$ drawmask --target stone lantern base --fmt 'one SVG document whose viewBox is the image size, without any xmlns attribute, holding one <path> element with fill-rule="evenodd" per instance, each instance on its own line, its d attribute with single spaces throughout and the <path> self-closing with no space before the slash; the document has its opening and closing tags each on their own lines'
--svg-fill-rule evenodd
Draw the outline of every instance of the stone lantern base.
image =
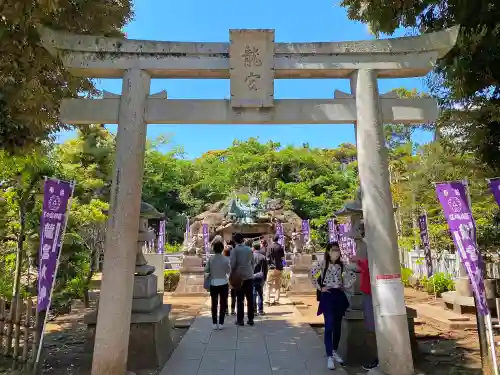
<svg viewBox="0 0 500 375">
<path fill-rule="evenodd" d="M 173 295 L 178 296 L 207 296 L 207 292 L 204 288 L 204 269 L 202 266 L 202 261 L 200 257 L 193 255 L 188 255 L 183 257 L 182 264 L 180 270 L 180 277 L 179 282 Z"/>
<path fill-rule="evenodd" d="M 312 266 L 312 254 L 294 254 L 292 261 L 290 280 L 289 287 L 287 291 L 287 295 L 310 295 L 317 294 L 311 282 L 310 275 L 311 270 Z"/>
<path fill-rule="evenodd" d="M 132 310 L 129 339 L 127 369 L 134 371 L 157 369 L 163 367 L 174 347 L 171 336 L 171 324 L 169 318 L 171 308 L 171 304 L 163 304 L 163 295 L 157 292 L 157 277 L 151 273 L 150 275 L 136 275 L 134 278 L 134 288 L 132 304 Z M 97 310 L 85 316 L 84 320 L 87 325 L 87 335 L 86 350 L 93 353 L 97 317 Z"/>
</svg>

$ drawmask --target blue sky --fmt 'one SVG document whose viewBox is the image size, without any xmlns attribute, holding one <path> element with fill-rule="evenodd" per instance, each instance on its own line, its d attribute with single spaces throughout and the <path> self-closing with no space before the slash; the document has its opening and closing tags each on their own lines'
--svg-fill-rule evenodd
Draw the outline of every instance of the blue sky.
<svg viewBox="0 0 500 375">
<path fill-rule="evenodd" d="M 135 19 L 125 28 L 128 38 L 173 41 L 214 42 L 228 42 L 230 28 L 264 28 L 275 29 L 276 42 L 316 42 L 357 40 L 374 38 L 367 31 L 366 25 L 349 20 L 344 9 L 339 6 L 335 0 L 317 0 L 310 3 L 294 0 L 253 0 L 248 2 L 215 0 L 207 1 L 135 0 Z M 244 140 L 250 137 L 257 137 L 262 141 L 274 140 L 284 145 L 309 143 L 313 147 L 334 147 L 345 142 L 354 142 L 354 130 L 352 124 L 340 125 L 148 125 L 148 137 L 153 139 L 161 135 L 170 135 L 172 139 L 171 146 L 182 146 L 189 158 L 197 157 L 209 150 L 227 148 L 236 139 Z M 167 90 L 169 98 L 204 99 L 221 99 L 229 97 L 229 80 L 152 80 L 151 93 Z M 335 89 L 349 92 L 349 82 L 345 80 L 275 80 L 275 95 L 276 99 L 305 98 L 331 98 Z M 415 88 L 420 91 L 426 90 L 423 78 L 379 80 L 379 91 L 384 93 L 398 87 Z M 115 93 L 121 93 L 121 80 L 99 80 L 96 87 Z M 431 140 L 431 134 L 417 133 L 414 141 L 421 143 Z M 62 141 L 74 136 L 74 132 L 65 132 L 58 137 Z M 116 132 L 116 126 L 110 125 L 110 129 Z M 395 35 L 402 36 L 403 30 Z"/>
</svg>

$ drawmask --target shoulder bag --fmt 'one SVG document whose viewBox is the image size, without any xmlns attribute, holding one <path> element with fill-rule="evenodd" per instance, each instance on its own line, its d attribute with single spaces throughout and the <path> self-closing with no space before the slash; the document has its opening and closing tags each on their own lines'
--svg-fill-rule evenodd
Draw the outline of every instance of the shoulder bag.
<svg viewBox="0 0 500 375">
<path fill-rule="evenodd" d="M 241 278 L 239 270 L 239 266 L 237 263 L 237 267 L 235 269 L 231 269 L 231 271 L 229 277 L 229 283 L 232 288 L 236 290 L 240 289 L 243 283 L 242 276 Z M 232 251 L 237 251 L 238 246 L 237 248 L 236 246 Z"/>
<path fill-rule="evenodd" d="M 316 298 L 318 302 L 320 301 L 321 297 L 321 289 L 323 288 L 324 284 L 324 280 L 326 275 L 327 269 L 329 265 L 328 266 L 325 262 L 325 266 L 323 271 L 317 279 L 317 282 L 320 288 L 316 290 Z"/>
<path fill-rule="evenodd" d="M 210 261 L 211 263 L 212 258 L 209 258 L 207 262 L 208 262 L 208 270 L 209 270 L 208 274 L 209 275 L 205 274 L 204 283 L 204 289 L 208 291 L 209 289 L 210 291 L 211 281 L 211 266 Z"/>
</svg>

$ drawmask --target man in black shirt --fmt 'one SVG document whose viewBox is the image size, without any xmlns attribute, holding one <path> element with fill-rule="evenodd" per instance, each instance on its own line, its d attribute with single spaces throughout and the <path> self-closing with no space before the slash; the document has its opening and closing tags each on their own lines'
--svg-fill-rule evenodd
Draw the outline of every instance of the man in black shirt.
<svg viewBox="0 0 500 375">
<path fill-rule="evenodd" d="M 259 242 L 253 244 L 253 250 L 254 262 L 255 266 L 254 271 L 254 277 L 253 281 L 254 289 L 254 306 L 258 315 L 264 315 L 264 307 L 263 287 L 264 287 L 268 272 L 267 258 L 262 254 L 260 244 Z"/>
<path fill-rule="evenodd" d="M 268 257 L 268 243 L 266 239 L 265 238 L 261 240 L 261 251 L 260 251 L 264 256 Z"/>
<path fill-rule="evenodd" d="M 267 283 L 267 290 L 266 297 L 268 306 L 271 304 L 271 295 L 274 291 L 275 295 L 274 304 L 278 304 L 279 302 L 284 260 L 285 254 L 283 247 L 279 243 L 279 236 L 277 235 L 273 238 L 273 242 L 270 246 L 268 251 L 269 257 L 268 261 L 269 267 Z"/>
</svg>

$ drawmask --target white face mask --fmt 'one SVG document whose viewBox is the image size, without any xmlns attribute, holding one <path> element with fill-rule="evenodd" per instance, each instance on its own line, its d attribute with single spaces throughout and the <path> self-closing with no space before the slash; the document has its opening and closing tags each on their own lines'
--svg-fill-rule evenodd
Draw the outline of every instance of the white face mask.
<svg viewBox="0 0 500 375">
<path fill-rule="evenodd" d="M 330 255 L 332 262 L 336 262 L 335 261 L 340 258 L 340 252 L 338 251 L 330 251 Z"/>
</svg>

